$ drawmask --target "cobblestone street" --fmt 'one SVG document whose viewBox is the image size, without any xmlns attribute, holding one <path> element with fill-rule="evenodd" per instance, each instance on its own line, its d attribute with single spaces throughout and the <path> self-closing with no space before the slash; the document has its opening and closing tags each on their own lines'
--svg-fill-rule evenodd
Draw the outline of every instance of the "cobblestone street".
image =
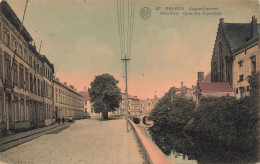
<svg viewBox="0 0 260 164">
<path fill-rule="evenodd" d="M 126 121 L 123 119 L 103 121 L 86 119 L 84 120 L 78 120 L 67 129 L 59 133 L 44 135 L 38 138 L 1 153 L 0 154 L 0 162 L 9 164 L 16 163 L 29 163 L 33 164 L 37 163 L 53 163 L 57 164 L 64 163 L 81 163 L 98 164 L 109 163 L 114 164 L 118 163 L 123 164 L 143 164 L 143 159 L 138 144 L 134 135 L 133 131 L 126 133 Z"/>
</svg>

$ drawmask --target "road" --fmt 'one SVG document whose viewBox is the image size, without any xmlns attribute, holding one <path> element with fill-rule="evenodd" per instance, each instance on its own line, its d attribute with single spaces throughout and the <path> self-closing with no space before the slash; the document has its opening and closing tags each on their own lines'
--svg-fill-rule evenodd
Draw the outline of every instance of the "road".
<svg viewBox="0 0 260 164">
<path fill-rule="evenodd" d="M 78 120 L 68 128 L 58 133 L 44 135 L 38 138 L 8 150 L 4 152 L 0 153 L 0 160 L 2 163 L 15 164 L 50 164 L 52 163 L 59 164 L 69 163 L 90 164 L 142 164 L 144 160 L 143 160 L 140 148 L 132 131 L 126 133 L 126 121 L 122 119 L 103 121 L 87 119 L 83 120 Z"/>
</svg>

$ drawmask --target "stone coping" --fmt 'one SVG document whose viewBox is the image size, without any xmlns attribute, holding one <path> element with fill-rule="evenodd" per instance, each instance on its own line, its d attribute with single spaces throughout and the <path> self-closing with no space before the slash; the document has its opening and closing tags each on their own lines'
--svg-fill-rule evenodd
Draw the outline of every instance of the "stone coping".
<svg viewBox="0 0 260 164">
<path fill-rule="evenodd" d="M 145 136 L 139 128 L 132 120 L 128 119 L 128 120 L 130 123 L 141 146 L 142 147 L 146 162 L 148 162 L 151 164 L 174 164 L 174 163 L 170 161 L 156 145 L 146 136 Z"/>
</svg>

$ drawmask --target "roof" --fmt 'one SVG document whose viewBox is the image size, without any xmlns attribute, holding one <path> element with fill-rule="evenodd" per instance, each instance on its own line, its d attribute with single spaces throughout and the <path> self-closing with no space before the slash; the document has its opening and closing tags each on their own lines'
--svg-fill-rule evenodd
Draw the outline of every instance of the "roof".
<svg viewBox="0 0 260 164">
<path fill-rule="evenodd" d="M 140 100 L 137 96 L 133 96 L 129 94 L 128 95 L 128 99 L 139 100 Z"/>
<path fill-rule="evenodd" d="M 252 39 L 251 36 L 251 24 L 249 23 L 223 23 L 224 27 L 224 30 L 228 41 L 230 45 L 232 50 L 234 50 L 240 47 L 246 43 L 250 40 Z M 260 24 L 257 24 L 257 32 L 260 33 Z"/>
<path fill-rule="evenodd" d="M 180 87 L 182 88 L 177 88 L 176 91 L 186 91 L 188 88 L 185 86 Z"/>
<path fill-rule="evenodd" d="M 128 99 L 139 100 L 140 102 L 140 99 L 136 96 L 135 96 L 128 94 Z M 122 95 L 125 95 L 125 93 L 122 93 Z"/>
<path fill-rule="evenodd" d="M 227 82 L 212 82 L 210 83 L 200 83 L 200 87 L 203 93 L 204 92 L 232 92 L 232 89 L 229 83 Z"/>
<path fill-rule="evenodd" d="M 0 7 L 1 11 L 3 14 L 17 30 L 18 31 L 20 31 L 20 27 L 21 29 L 21 34 L 27 42 L 31 42 L 33 40 L 31 36 L 24 26 L 23 26 L 21 22 L 15 13 L 10 6 L 6 1 L 2 1 L 0 4 Z"/>
<path fill-rule="evenodd" d="M 80 91 L 79 94 L 81 94 L 84 98 L 84 100 L 90 101 L 90 97 L 88 91 Z"/>
</svg>

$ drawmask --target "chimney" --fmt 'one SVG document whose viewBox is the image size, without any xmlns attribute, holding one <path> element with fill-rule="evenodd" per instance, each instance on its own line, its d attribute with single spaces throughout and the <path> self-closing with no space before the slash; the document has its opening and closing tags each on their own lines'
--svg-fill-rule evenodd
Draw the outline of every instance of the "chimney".
<svg viewBox="0 0 260 164">
<path fill-rule="evenodd" d="M 201 83 L 204 79 L 204 72 L 198 72 L 198 82 Z"/>
<path fill-rule="evenodd" d="M 181 89 L 183 86 L 183 82 L 181 82 Z"/>
<path fill-rule="evenodd" d="M 67 82 L 64 82 L 64 85 L 67 86 Z"/>
<path fill-rule="evenodd" d="M 252 38 L 257 35 L 257 18 L 256 20 L 255 16 L 256 15 L 252 16 L 252 20 L 250 24 L 251 26 L 251 38 Z"/>
</svg>

